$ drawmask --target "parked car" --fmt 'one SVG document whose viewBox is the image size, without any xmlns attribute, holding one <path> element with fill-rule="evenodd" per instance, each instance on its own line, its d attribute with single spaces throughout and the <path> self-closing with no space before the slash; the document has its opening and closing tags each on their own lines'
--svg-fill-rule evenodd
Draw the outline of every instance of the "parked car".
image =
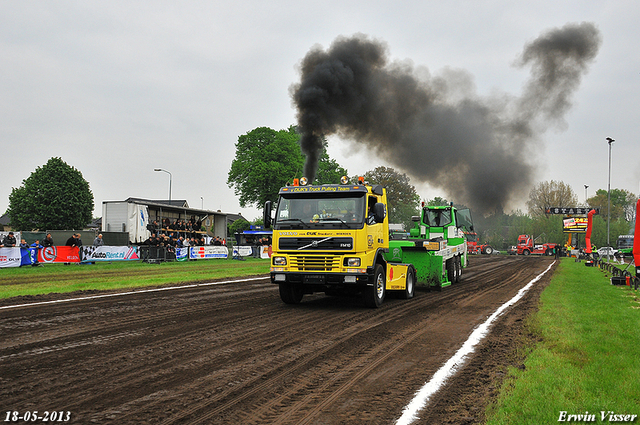
<svg viewBox="0 0 640 425">
<path fill-rule="evenodd" d="M 608 251 L 608 255 L 611 257 L 615 256 L 617 254 L 618 250 L 613 248 L 614 247 L 602 247 L 597 250 L 598 255 L 601 257 L 606 257 Z"/>
<path fill-rule="evenodd" d="M 516 255 L 517 253 L 517 247 L 515 246 L 509 246 L 507 249 L 507 253 L 510 255 Z"/>
</svg>

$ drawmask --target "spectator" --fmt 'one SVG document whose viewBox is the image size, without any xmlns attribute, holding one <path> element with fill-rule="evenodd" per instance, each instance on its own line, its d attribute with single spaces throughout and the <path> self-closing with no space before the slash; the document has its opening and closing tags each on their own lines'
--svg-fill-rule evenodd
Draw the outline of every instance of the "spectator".
<svg viewBox="0 0 640 425">
<path fill-rule="evenodd" d="M 21 248 L 25 248 L 25 249 L 29 248 L 29 246 L 26 241 L 25 239 L 21 239 L 21 241 L 19 247 Z"/>
<path fill-rule="evenodd" d="M 73 247 L 77 246 L 75 235 L 74 233 L 73 235 L 68 238 L 65 244 L 66 246 Z"/>
<path fill-rule="evenodd" d="M 49 247 L 54 246 L 54 242 L 50 232 L 46 236 L 42 243 L 42 246 L 45 247 Z"/>
<path fill-rule="evenodd" d="M 159 227 L 158 222 L 154 220 L 153 222 L 148 224 L 147 227 L 148 230 L 153 234 L 157 232 Z"/>
<path fill-rule="evenodd" d="M 32 266 L 38 266 L 40 265 L 38 261 L 38 253 L 39 249 L 43 248 L 43 247 L 38 239 L 37 238 L 33 244 L 31 244 L 32 249 L 33 248 L 35 248 L 34 257 L 33 261 Z"/>
<path fill-rule="evenodd" d="M 14 236 L 13 232 L 9 232 L 7 236 L 3 239 L 2 243 L 4 247 L 15 247 L 17 243 L 16 239 Z"/>
<path fill-rule="evenodd" d="M 103 236 L 102 234 L 98 234 L 98 236 L 94 239 L 93 244 L 94 247 L 104 246 Z"/>
<path fill-rule="evenodd" d="M 76 246 L 80 247 L 81 246 L 83 245 L 81 239 L 81 235 L 82 234 L 78 233 L 75 235 L 76 239 Z"/>
<path fill-rule="evenodd" d="M 152 233 L 151 235 L 144 243 L 150 246 L 159 246 L 160 244 L 160 240 L 157 238 L 155 233 Z"/>
</svg>

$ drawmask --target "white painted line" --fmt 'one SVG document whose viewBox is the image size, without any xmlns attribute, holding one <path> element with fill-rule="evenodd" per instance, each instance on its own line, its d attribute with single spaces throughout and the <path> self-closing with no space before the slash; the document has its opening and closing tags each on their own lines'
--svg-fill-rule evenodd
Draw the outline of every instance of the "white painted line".
<svg viewBox="0 0 640 425">
<path fill-rule="evenodd" d="M 227 284 L 264 279 L 268 277 L 264 277 L 248 278 L 244 279 L 214 282 L 194 284 L 180 286 L 166 287 L 143 290 L 131 291 L 119 293 L 107 294 L 83 297 L 65 299 L 32 303 L 13 305 L 0 307 L 0 310 L 12 309 L 17 308 L 59 303 L 63 303 L 76 301 L 87 300 L 128 295 L 152 292 L 156 292 L 180 289 Z"/>
<path fill-rule="evenodd" d="M 418 419 L 418 413 L 425 407 L 431 396 L 439 390 L 449 377 L 454 375 L 465 362 L 468 355 L 473 352 L 474 348 L 487 334 L 493 321 L 505 311 L 509 307 L 514 304 L 523 297 L 526 292 L 545 274 L 546 274 L 555 263 L 555 260 L 546 270 L 532 280 L 518 292 L 515 296 L 500 307 L 483 323 L 474 330 L 468 339 L 456 353 L 435 373 L 430 381 L 426 383 L 415 395 L 409 404 L 403 409 L 403 413 L 396 423 L 396 425 L 407 425 Z"/>
</svg>

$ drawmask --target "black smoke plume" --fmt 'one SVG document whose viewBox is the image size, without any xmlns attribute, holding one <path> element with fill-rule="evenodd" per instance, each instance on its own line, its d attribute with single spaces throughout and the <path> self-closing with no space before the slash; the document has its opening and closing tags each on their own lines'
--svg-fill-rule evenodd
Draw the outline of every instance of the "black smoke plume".
<svg viewBox="0 0 640 425">
<path fill-rule="evenodd" d="M 449 69 L 434 77 L 406 62 L 390 62 L 386 45 L 361 34 L 337 38 L 327 51 L 315 46 L 301 62 L 301 82 L 292 86 L 291 93 L 298 112 L 298 125 L 302 134 L 301 147 L 307 158 L 304 173 L 312 182 L 315 175 L 323 137 L 336 134 L 371 151 L 418 180 L 443 189 L 451 199 L 471 206 L 484 213 L 502 209 L 509 200 L 521 195 L 531 184 L 535 169 L 534 153 L 541 134 L 551 126 L 564 126 L 563 116 L 571 106 L 571 96 L 576 91 L 589 63 L 595 58 L 601 41 L 599 32 L 592 23 L 571 24 L 547 32 L 525 46 L 517 65 L 531 68 L 531 75 L 520 97 L 504 94 L 483 98 L 477 95 L 471 77 L 466 71 Z"/>
</svg>

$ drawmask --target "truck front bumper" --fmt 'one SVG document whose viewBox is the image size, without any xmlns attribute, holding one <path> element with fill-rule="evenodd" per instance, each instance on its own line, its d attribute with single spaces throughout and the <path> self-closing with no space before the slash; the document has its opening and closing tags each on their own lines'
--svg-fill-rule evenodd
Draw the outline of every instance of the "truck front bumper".
<svg viewBox="0 0 640 425">
<path fill-rule="evenodd" d="M 270 272 L 271 282 L 275 284 L 286 283 L 325 287 L 340 286 L 369 286 L 373 285 L 373 272 L 355 274 L 351 273 L 311 273 L 307 272 L 303 273 L 295 272 Z"/>
</svg>

